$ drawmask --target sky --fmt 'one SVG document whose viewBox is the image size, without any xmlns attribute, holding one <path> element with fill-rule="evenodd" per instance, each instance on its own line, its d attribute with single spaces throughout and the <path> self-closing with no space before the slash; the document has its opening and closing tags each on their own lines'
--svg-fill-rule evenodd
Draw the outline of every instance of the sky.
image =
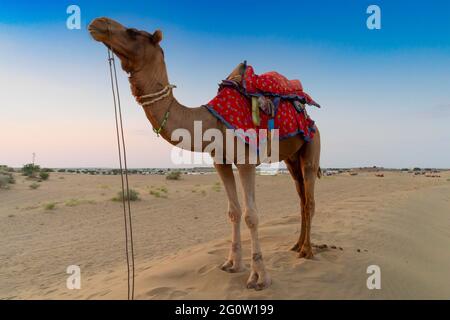
<svg viewBox="0 0 450 320">
<path fill-rule="evenodd" d="M 322 146 L 321 167 L 339 167 L 380 166 L 397 168 L 410 167 L 450 167 L 450 1 L 369 1 L 359 0 L 335 1 L 331 0 L 307 1 L 211 1 L 10 1 L 0 0 L 0 163 L 17 167 L 32 161 L 32 152 L 36 153 L 36 162 L 45 167 L 118 167 L 113 109 L 105 47 L 91 39 L 86 28 L 94 17 L 105 16 L 115 19 L 127 26 L 150 31 L 161 29 L 164 35 L 161 45 L 164 50 L 170 81 L 178 86 L 173 93 L 181 103 L 190 106 L 199 106 L 209 101 L 217 93 L 217 84 L 245 59 L 259 73 L 275 70 L 292 79 L 301 79 L 306 92 L 322 105 L 322 109 L 309 108 L 309 113 L 321 131 Z M 171 146 L 161 138 L 157 138 L 143 112 L 130 93 L 126 74 L 119 71 L 119 80 L 129 167 L 172 167 L 170 159 Z M 80 31 L 66 28 L 67 7 L 73 4 L 80 6 L 82 23 Z M 381 8 L 381 30 L 368 30 L 366 8 L 373 3 Z"/>
</svg>

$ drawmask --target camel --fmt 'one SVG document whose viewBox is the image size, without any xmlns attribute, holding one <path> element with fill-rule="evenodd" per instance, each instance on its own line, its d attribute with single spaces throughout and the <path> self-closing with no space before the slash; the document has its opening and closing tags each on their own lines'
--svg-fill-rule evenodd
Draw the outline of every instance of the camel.
<svg viewBox="0 0 450 320">
<path fill-rule="evenodd" d="M 226 127 L 204 107 L 187 107 L 178 102 L 171 91 L 163 51 L 160 45 L 163 36 L 160 30 L 151 33 L 126 27 L 111 19 L 103 17 L 93 20 L 87 28 L 94 40 L 101 42 L 112 50 L 120 60 L 122 69 L 128 74 L 132 94 L 143 108 L 146 116 L 156 132 L 164 139 L 175 146 L 179 141 L 172 140 L 172 133 L 178 128 L 183 128 L 194 134 L 194 121 L 201 121 L 203 131 L 216 128 L 225 134 Z M 215 162 L 214 166 L 223 184 L 228 200 L 228 216 L 232 226 L 231 245 L 228 257 L 220 268 L 224 271 L 231 273 L 243 271 L 240 224 L 242 215 L 251 235 L 251 269 L 247 284 L 248 289 L 262 290 L 270 286 L 272 280 L 264 264 L 258 233 L 258 213 L 255 197 L 255 177 L 257 164 L 235 162 L 243 192 L 243 210 L 239 204 L 232 164 Z M 294 181 L 300 201 L 301 232 L 298 239 L 291 250 L 298 252 L 298 257 L 311 259 L 313 254 L 310 236 L 312 219 L 315 211 L 314 191 L 316 178 L 320 178 L 321 173 L 319 165 L 320 155 L 320 134 L 316 127 L 316 133 L 312 141 L 306 142 L 298 135 L 279 141 L 279 160 L 284 161 Z M 185 148 L 192 151 L 205 151 L 205 143 L 200 150 L 193 143 Z"/>
</svg>

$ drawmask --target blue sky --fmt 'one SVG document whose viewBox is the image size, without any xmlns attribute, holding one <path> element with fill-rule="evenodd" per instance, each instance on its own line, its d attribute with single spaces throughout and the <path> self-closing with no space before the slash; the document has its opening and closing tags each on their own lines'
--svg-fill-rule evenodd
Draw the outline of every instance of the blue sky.
<svg viewBox="0 0 450 320">
<path fill-rule="evenodd" d="M 105 48 L 91 39 L 86 31 L 87 24 L 95 17 L 108 16 L 126 25 L 152 31 L 158 27 L 164 34 L 163 46 L 171 82 L 178 85 L 174 95 L 185 105 L 196 106 L 205 103 L 215 95 L 218 83 L 242 60 L 247 60 L 258 74 L 275 69 L 290 78 L 300 78 L 305 88 L 324 108 L 310 112 L 322 132 L 322 167 L 335 167 L 376 165 L 391 167 L 450 167 L 450 1 L 297 1 L 277 3 L 258 1 L 38 1 L 2 1 L 0 13 L 0 39 L 2 46 L 0 53 L 0 143 L 0 163 L 18 166 L 30 161 L 32 152 L 37 152 L 38 162 L 45 166 L 116 166 L 117 158 L 114 140 L 114 127 Z M 169 166 L 170 145 L 155 136 L 141 109 L 130 95 L 126 77 L 122 72 L 120 78 L 130 167 Z M 382 30 L 368 30 L 366 26 L 366 9 L 372 3 L 381 7 Z M 81 7 L 82 30 L 68 30 L 65 25 L 67 17 L 66 9 L 71 3 Z"/>
</svg>

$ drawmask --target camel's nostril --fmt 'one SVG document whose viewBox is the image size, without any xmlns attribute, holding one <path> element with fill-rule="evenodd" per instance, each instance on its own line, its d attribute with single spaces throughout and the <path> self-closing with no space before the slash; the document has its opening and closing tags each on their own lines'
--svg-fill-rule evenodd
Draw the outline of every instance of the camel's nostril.
<svg viewBox="0 0 450 320">
<path fill-rule="evenodd" d="M 93 20 L 92 20 L 88 28 L 91 29 L 100 29 L 104 27 L 107 23 L 107 19 L 105 18 L 97 18 Z"/>
</svg>

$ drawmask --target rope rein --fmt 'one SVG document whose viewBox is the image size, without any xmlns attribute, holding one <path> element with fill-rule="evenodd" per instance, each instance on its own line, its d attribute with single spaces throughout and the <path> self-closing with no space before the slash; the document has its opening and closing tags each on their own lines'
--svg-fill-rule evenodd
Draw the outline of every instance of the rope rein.
<svg viewBox="0 0 450 320">
<path fill-rule="evenodd" d="M 141 106 L 144 107 L 148 105 L 150 105 L 159 101 L 167 97 L 171 94 L 173 88 L 176 88 L 176 85 L 170 84 L 168 84 L 161 90 L 157 92 L 144 95 L 137 97 L 138 101 L 142 101 L 143 99 L 150 98 L 154 98 L 154 99 L 147 101 L 141 103 Z M 170 109 L 172 105 L 172 103 L 171 102 L 168 109 L 165 114 L 164 113 L 163 119 L 159 126 L 159 128 L 153 128 L 153 130 L 159 138 L 161 132 L 165 126 L 168 120 L 170 113 Z"/>
<path fill-rule="evenodd" d="M 122 116 L 120 99 L 114 55 L 112 51 L 108 47 L 108 58 L 110 74 L 112 92 L 114 104 L 115 122 L 118 150 L 120 170 L 122 195 L 123 212 L 125 229 L 125 245 L 127 265 L 128 285 L 128 300 L 134 300 L 134 294 L 135 270 L 133 237 L 132 226 L 132 221 L 128 175 L 125 141 L 123 130 Z"/>
</svg>

